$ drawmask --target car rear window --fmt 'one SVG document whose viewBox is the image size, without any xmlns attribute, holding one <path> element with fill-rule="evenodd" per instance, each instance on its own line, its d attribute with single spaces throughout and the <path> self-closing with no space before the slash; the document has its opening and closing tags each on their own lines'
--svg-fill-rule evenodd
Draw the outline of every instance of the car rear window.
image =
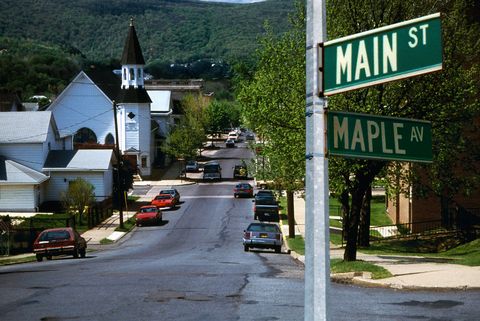
<svg viewBox="0 0 480 321">
<path fill-rule="evenodd" d="M 249 226 L 247 230 L 249 231 L 256 232 L 278 232 L 278 230 L 277 226 L 273 225 L 272 225 L 253 224 Z"/>
<path fill-rule="evenodd" d="M 155 212 L 158 210 L 154 207 L 150 207 L 148 208 L 144 208 L 140 209 L 140 212 L 144 213 L 145 212 Z"/>
<path fill-rule="evenodd" d="M 159 195 L 158 197 L 157 195 L 155 199 L 160 200 L 166 199 L 170 199 L 171 197 L 171 195 Z"/>
<path fill-rule="evenodd" d="M 39 240 L 41 241 L 45 241 L 60 240 L 70 239 L 70 234 L 68 231 L 64 230 L 62 231 L 52 231 L 46 232 L 41 235 Z"/>
</svg>

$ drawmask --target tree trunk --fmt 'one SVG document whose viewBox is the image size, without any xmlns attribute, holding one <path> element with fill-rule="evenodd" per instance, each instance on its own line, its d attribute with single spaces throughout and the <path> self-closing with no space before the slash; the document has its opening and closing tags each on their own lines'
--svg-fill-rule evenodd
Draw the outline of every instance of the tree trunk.
<svg viewBox="0 0 480 321">
<path fill-rule="evenodd" d="M 287 198 L 287 212 L 289 231 L 289 238 L 295 238 L 295 225 L 294 204 L 294 195 L 293 191 L 288 191 L 286 192 Z"/>
<path fill-rule="evenodd" d="M 359 230 L 358 241 L 358 246 L 363 247 L 369 247 L 370 226 L 371 210 L 372 189 L 370 185 L 367 189 L 363 200 L 362 207 L 360 214 Z"/>
<path fill-rule="evenodd" d="M 358 234 L 358 230 L 360 215 L 364 193 L 361 188 L 357 188 L 352 195 L 352 205 L 350 209 L 349 217 L 349 221 L 347 225 L 346 244 L 344 255 L 344 261 L 356 261 L 357 242 Z"/>
<path fill-rule="evenodd" d="M 349 193 L 347 189 L 345 189 L 340 196 L 339 200 L 341 204 L 342 218 L 342 245 L 343 247 L 343 243 L 347 238 L 348 233 L 349 215 L 350 210 L 349 199 Z"/>
</svg>

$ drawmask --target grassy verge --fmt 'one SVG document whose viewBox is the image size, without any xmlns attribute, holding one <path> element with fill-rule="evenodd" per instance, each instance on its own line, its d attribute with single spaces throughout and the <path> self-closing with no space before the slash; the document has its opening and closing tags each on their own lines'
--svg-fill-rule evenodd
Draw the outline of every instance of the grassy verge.
<svg viewBox="0 0 480 321">
<path fill-rule="evenodd" d="M 114 243 L 114 241 L 107 238 L 103 238 L 105 239 L 100 240 L 100 244 L 102 245 L 106 245 Z"/>
<path fill-rule="evenodd" d="M 35 255 L 31 254 L 33 255 L 17 257 L 12 257 L 0 258 L 0 265 L 6 265 L 24 263 L 36 261 L 36 259 Z"/>
<path fill-rule="evenodd" d="M 128 232 L 134 228 L 135 224 L 135 216 L 133 216 L 128 219 L 129 220 L 124 221 L 124 228 L 117 227 L 115 230 L 115 231 L 124 232 Z"/>
<path fill-rule="evenodd" d="M 360 272 L 372 272 L 372 279 L 379 279 L 391 277 L 393 275 L 389 271 L 384 268 L 365 261 L 359 261 L 347 262 L 340 259 L 332 259 L 330 263 L 330 268 L 332 273 Z"/>
</svg>

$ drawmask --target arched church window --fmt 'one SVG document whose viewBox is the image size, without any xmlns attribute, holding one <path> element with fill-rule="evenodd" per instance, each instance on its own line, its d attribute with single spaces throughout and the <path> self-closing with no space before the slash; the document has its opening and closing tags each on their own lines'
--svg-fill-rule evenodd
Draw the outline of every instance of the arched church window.
<svg viewBox="0 0 480 321">
<path fill-rule="evenodd" d="M 97 143 L 97 138 L 95 134 L 91 129 L 85 127 L 80 129 L 79 129 L 75 135 L 74 136 L 74 143 Z"/>
<path fill-rule="evenodd" d="M 135 78 L 134 72 L 134 68 L 130 68 L 129 71 L 130 75 L 128 76 L 130 77 L 129 80 L 134 80 Z"/>
<path fill-rule="evenodd" d="M 106 137 L 105 140 L 105 144 L 108 145 L 114 145 L 115 143 L 115 141 L 113 136 L 110 132 Z"/>
<path fill-rule="evenodd" d="M 127 77 L 126 70 L 124 67 L 123 72 L 123 80 L 127 80 Z"/>
</svg>

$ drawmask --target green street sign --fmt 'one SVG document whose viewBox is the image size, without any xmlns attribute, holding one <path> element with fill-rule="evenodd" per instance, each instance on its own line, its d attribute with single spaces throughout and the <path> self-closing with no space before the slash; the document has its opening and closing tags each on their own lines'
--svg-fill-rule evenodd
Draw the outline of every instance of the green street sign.
<svg viewBox="0 0 480 321">
<path fill-rule="evenodd" d="M 373 159 L 406 161 L 417 162 L 432 162 L 432 148 L 431 123 L 427 121 L 352 113 L 332 111 L 328 111 L 327 118 L 328 154 L 351 157 Z"/>
<path fill-rule="evenodd" d="M 320 86 L 325 96 L 405 78 L 441 70 L 443 60 L 442 51 L 441 21 L 439 12 L 431 15 L 379 28 L 326 42 L 323 45 L 323 61 L 319 61 L 319 66 L 323 66 L 323 82 Z"/>
</svg>

